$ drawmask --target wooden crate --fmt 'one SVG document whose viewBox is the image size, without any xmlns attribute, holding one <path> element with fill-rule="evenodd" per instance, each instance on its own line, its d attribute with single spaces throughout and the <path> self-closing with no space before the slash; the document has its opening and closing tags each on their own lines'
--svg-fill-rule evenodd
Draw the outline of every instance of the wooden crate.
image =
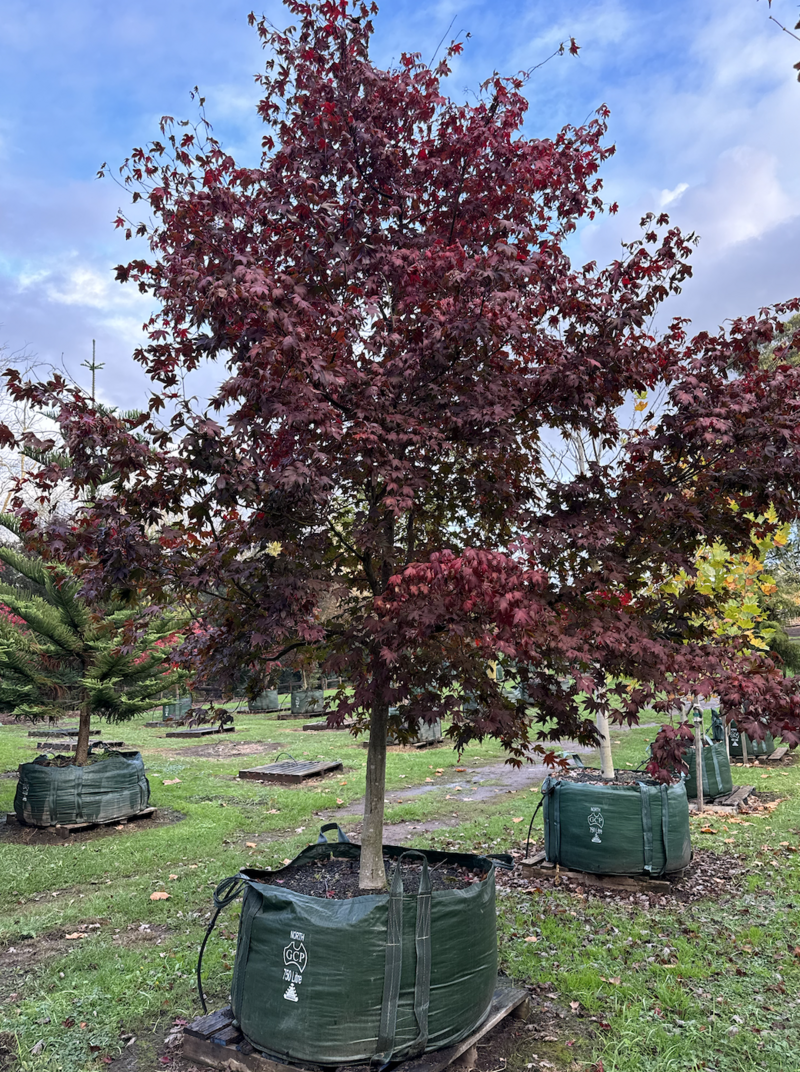
<svg viewBox="0 0 800 1072">
<path fill-rule="evenodd" d="M 45 749 L 49 751 L 75 751 L 77 747 L 77 739 L 71 739 L 64 741 L 56 741 L 48 739 L 43 741 L 39 741 L 35 746 L 39 749 Z M 104 746 L 107 748 L 120 748 L 125 747 L 125 741 L 114 741 L 98 740 L 91 742 L 93 748 L 98 748 Z"/>
<path fill-rule="evenodd" d="M 342 761 L 303 761 L 284 760 L 274 763 L 239 771 L 239 778 L 271 782 L 279 782 L 289 784 L 295 784 L 308 779 L 321 776 L 343 768 Z"/>
<path fill-rule="evenodd" d="M 148 807 L 137 813 L 124 817 L 102 821 L 65 824 L 59 824 L 52 826 L 40 827 L 35 824 L 29 824 L 21 822 L 14 813 L 8 813 L 6 817 L 6 824 L 11 825 L 27 826 L 40 829 L 50 829 L 60 836 L 67 836 L 73 833 L 88 830 L 97 827 L 110 825 L 117 826 L 126 824 L 141 819 L 154 817 L 158 810 L 154 807 Z"/>
<path fill-rule="evenodd" d="M 611 875 L 602 875 L 566 869 L 545 860 L 545 852 L 540 852 L 520 864 L 523 877 L 532 879 L 541 878 L 553 879 L 557 876 L 574 882 L 604 888 L 628 890 L 638 892 L 671 893 L 672 884 L 666 879 L 656 879 L 643 876 Z M 679 877 L 682 872 L 676 872 L 674 876 Z"/>
<path fill-rule="evenodd" d="M 226 1072 L 302 1072 L 302 1066 L 286 1064 L 261 1054 L 245 1038 L 234 1021 L 232 1009 L 228 1007 L 199 1018 L 184 1028 L 183 1041 L 183 1053 L 186 1058 Z M 476 1044 L 505 1018 L 527 1019 L 530 1011 L 527 991 L 506 985 L 498 985 L 487 1017 L 473 1033 L 455 1045 L 404 1061 L 394 1066 L 393 1072 L 441 1072 L 460 1058 L 466 1056 L 465 1065 L 471 1066 L 477 1056 Z M 369 1072 L 370 1065 L 342 1065 L 350 1072 Z"/>
<path fill-rule="evenodd" d="M 168 738 L 201 738 L 213 735 L 218 735 L 224 732 L 235 732 L 235 728 L 232 726 L 215 727 L 217 726 L 199 726 L 170 730 L 164 735 Z"/>
<path fill-rule="evenodd" d="M 753 785 L 747 786 L 735 786 L 732 791 L 728 794 L 714 798 L 713 802 L 704 803 L 702 814 L 734 814 L 738 812 L 741 806 L 746 804 L 750 795 L 756 790 Z M 689 806 L 690 813 L 699 814 L 698 803 L 690 801 Z"/>
<path fill-rule="evenodd" d="M 79 731 L 77 726 L 48 729 L 35 729 L 28 732 L 27 737 L 62 737 L 77 736 Z M 101 731 L 98 729 L 88 731 L 90 736 L 99 736 Z"/>
<path fill-rule="evenodd" d="M 321 731 L 325 730 L 330 731 L 348 730 L 357 724 L 355 720 L 349 720 L 345 719 L 341 724 L 329 726 L 325 720 L 303 724 L 302 730 L 306 731 Z"/>
</svg>

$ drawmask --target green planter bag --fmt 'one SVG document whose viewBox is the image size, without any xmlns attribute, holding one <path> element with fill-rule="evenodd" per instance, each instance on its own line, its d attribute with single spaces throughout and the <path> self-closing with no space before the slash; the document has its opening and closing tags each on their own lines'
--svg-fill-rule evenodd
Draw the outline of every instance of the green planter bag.
<svg viewBox="0 0 800 1072">
<path fill-rule="evenodd" d="M 403 741 L 393 733 L 389 732 L 387 744 L 393 745 L 433 743 L 440 742 L 443 738 L 441 726 L 441 720 L 437 718 L 431 723 L 419 721 L 416 736 L 409 740 Z M 389 711 L 390 716 L 397 716 L 399 713 L 399 708 L 393 706 Z"/>
<path fill-rule="evenodd" d="M 277 689 L 268 689 L 253 700 L 248 702 L 248 708 L 250 712 L 270 712 L 280 710 L 280 701 Z"/>
<path fill-rule="evenodd" d="M 177 719 L 182 718 L 190 711 L 192 702 L 190 697 L 184 697 L 173 702 L 167 703 L 162 705 L 162 719 Z"/>
<path fill-rule="evenodd" d="M 245 1037 L 257 1049 L 281 1060 L 325 1066 L 376 1061 L 379 1065 L 449 1046 L 469 1035 L 487 1016 L 497 981 L 495 865 L 510 866 L 510 859 L 384 846 L 384 854 L 395 861 L 390 893 L 335 900 L 298 894 L 280 884 L 282 871 L 244 870 L 219 885 L 214 897 L 218 910 L 244 891 L 231 996 L 233 1012 Z M 360 846 L 350 842 L 334 823 L 323 827 L 319 841 L 291 861 L 293 866 L 335 857 L 359 862 Z M 479 871 L 484 878 L 463 889 L 431 891 L 428 865 L 445 861 Z M 403 865 L 407 859 L 423 864 L 418 893 L 403 893 Z M 338 829 L 339 843 L 327 843 L 324 831 Z"/>
<path fill-rule="evenodd" d="M 747 737 L 747 750 L 749 758 L 772 755 L 776 747 L 773 737 L 768 731 L 762 741 Z M 741 735 L 735 723 L 731 722 L 729 728 L 730 756 L 743 757 Z"/>
<path fill-rule="evenodd" d="M 733 786 L 730 765 L 724 743 L 713 743 L 707 740 L 702 749 L 703 791 L 704 800 L 712 800 L 717 797 L 731 792 Z M 692 747 L 687 754 L 686 759 L 689 769 L 689 774 L 686 780 L 686 791 L 689 798 L 697 798 L 696 750 Z"/>
<path fill-rule="evenodd" d="M 291 693 L 291 713 L 323 714 L 325 710 L 324 697 L 324 690 L 320 689 L 316 690 L 299 690 Z"/>
<path fill-rule="evenodd" d="M 148 806 L 150 790 L 140 752 L 111 752 L 107 757 L 93 764 L 81 767 L 71 765 L 63 767 L 46 766 L 38 760 L 20 765 L 14 804 L 15 814 L 19 820 L 29 825 L 46 826 L 87 822 L 105 822 L 137 814 Z"/>
<path fill-rule="evenodd" d="M 635 785 L 606 785 L 547 779 L 542 786 L 544 819 L 545 847 L 547 860 L 565 867 L 597 874 L 642 874 L 654 876 L 685 868 L 691 860 L 688 803 L 685 785 L 662 786 L 640 782 Z"/>
</svg>

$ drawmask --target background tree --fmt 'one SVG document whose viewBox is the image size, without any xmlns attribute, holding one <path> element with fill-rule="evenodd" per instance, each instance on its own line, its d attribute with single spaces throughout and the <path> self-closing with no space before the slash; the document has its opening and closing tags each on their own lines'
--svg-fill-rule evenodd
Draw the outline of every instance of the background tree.
<svg viewBox="0 0 800 1072">
<path fill-rule="evenodd" d="M 289 1 L 297 26 L 283 33 L 252 19 L 269 53 L 258 108 L 265 125 L 261 165 L 243 168 L 214 140 L 203 117 L 196 127 L 163 119 L 161 140 L 134 152 L 121 173 L 152 219 L 117 224 L 147 237 L 153 256 L 118 267 L 118 278 L 159 299 L 146 346 L 135 354 L 155 384 L 148 413 L 132 418 L 99 411 L 58 377 L 32 385 L 11 369 L 9 390 L 56 412 L 70 463 L 44 467 L 30 478 L 43 498 L 65 481 L 78 493 L 110 467 L 117 476 L 109 491 L 69 525 L 52 525 L 38 540 L 44 553 L 82 563 L 86 592 L 148 582 L 153 597 L 192 592 L 203 625 L 187 637 L 182 656 L 222 681 L 249 664 L 260 671 L 290 653 L 311 648 L 325 671 L 346 670 L 354 690 L 339 696 L 333 722 L 351 715 L 370 732 L 360 880 L 364 888 L 383 887 L 382 828 L 386 737 L 447 715 L 456 746 L 493 734 L 519 763 L 564 735 L 594 742 L 596 713 L 632 724 L 643 706 L 668 707 L 667 693 L 716 693 L 747 734 L 761 715 L 792 744 L 799 740 L 800 698 L 767 653 L 712 629 L 713 612 L 726 596 L 694 585 L 669 593 L 661 586 L 681 570 L 694 571 L 699 548 L 721 542 L 732 555 L 751 548 L 750 514 L 774 507 L 780 524 L 797 518 L 800 483 L 799 371 L 784 363 L 765 371 L 758 361 L 798 302 L 733 322 L 728 333 L 690 337 L 679 319 L 657 338 L 648 326 L 660 302 L 688 278 L 691 242 L 662 217 L 645 216 L 643 234 L 608 268 L 572 265 L 565 248 L 578 223 L 604 209 L 598 170 L 613 150 L 604 144 L 606 114 L 545 140 L 524 135 L 526 76 L 489 78 L 477 103 L 459 106 L 441 93 L 448 59 L 431 71 L 413 54 L 384 71 L 369 60 L 372 6 Z M 550 443 L 577 437 L 602 445 L 580 472 L 548 465 Z M 226 376 L 205 407 L 188 397 L 181 382 L 207 360 L 219 364 Z M 656 741 L 654 771 L 678 763 L 685 744 L 667 727 Z M 515 699 L 485 673 L 496 658 L 512 666 L 525 698 Z M 663 399 L 658 413 L 646 405 L 634 424 L 634 404 L 649 397 Z"/>
<path fill-rule="evenodd" d="M 21 547 L 1 546 L 0 603 L 7 613 L 0 615 L 0 708 L 30 720 L 58 719 L 77 710 L 80 722 L 74 763 L 82 765 L 87 761 L 91 718 L 97 714 L 112 722 L 124 722 L 151 708 L 158 696 L 185 675 L 170 669 L 170 653 L 175 641 L 173 623 L 112 605 L 91 606 L 80 596 L 78 580 L 67 567 L 45 562 Z M 17 520 L 0 514 L 0 523 L 18 537 L 22 533 Z"/>
</svg>

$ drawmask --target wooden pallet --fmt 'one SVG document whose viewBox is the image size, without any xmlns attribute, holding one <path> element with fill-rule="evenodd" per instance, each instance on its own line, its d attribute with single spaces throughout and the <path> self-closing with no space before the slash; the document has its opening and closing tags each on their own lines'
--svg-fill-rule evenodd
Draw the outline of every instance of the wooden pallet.
<svg viewBox="0 0 800 1072">
<path fill-rule="evenodd" d="M 201 738 L 226 732 L 235 732 L 235 728 L 232 726 L 214 727 L 216 726 L 198 726 L 172 730 L 167 731 L 164 736 L 168 738 Z"/>
<path fill-rule="evenodd" d="M 286 709 L 282 709 L 277 715 L 277 720 L 297 720 L 306 719 L 310 717 L 314 717 L 327 718 L 327 711 L 318 711 L 292 712 Z"/>
<path fill-rule="evenodd" d="M 79 727 L 75 726 L 50 729 L 35 729 L 28 732 L 27 737 L 48 737 L 77 736 L 79 732 Z M 99 736 L 101 731 L 98 729 L 89 731 L 89 736 Z"/>
<path fill-rule="evenodd" d="M 341 723 L 336 725 L 328 725 L 326 721 L 321 721 L 304 724 L 302 728 L 305 731 L 320 731 L 325 730 L 329 731 L 348 730 L 356 725 L 356 720 L 346 720 Z"/>
<path fill-rule="evenodd" d="M 284 760 L 278 762 L 239 771 L 239 778 L 271 782 L 278 782 L 293 784 L 343 769 L 342 761 L 309 761 L 301 762 L 289 760 Z"/>
<path fill-rule="evenodd" d="M 36 744 L 36 748 L 51 751 L 75 751 L 77 747 L 77 740 L 73 739 L 62 741 L 55 741 L 51 739 L 47 739 Z M 93 748 L 97 748 L 103 746 L 107 748 L 120 748 L 125 747 L 125 741 L 116 741 L 96 740 L 91 742 Z"/>
<path fill-rule="evenodd" d="M 547 861 L 544 852 L 540 852 L 521 863 L 522 876 L 526 878 L 543 878 L 552 879 L 557 876 L 578 883 L 606 888 L 628 890 L 636 892 L 648 892 L 664 894 L 672 892 L 672 885 L 668 880 L 651 878 L 644 876 L 612 875 L 602 875 L 566 869 Z M 681 872 L 675 872 L 677 877 Z"/>
<path fill-rule="evenodd" d="M 754 792 L 755 786 L 737 786 L 728 794 L 714 798 L 713 802 L 703 804 L 703 815 L 707 812 L 711 814 L 733 814 L 738 812 L 741 806 L 745 805 L 749 797 Z M 698 814 L 698 802 L 689 802 L 689 813 Z"/>
<path fill-rule="evenodd" d="M 302 1072 L 302 1066 L 285 1064 L 261 1054 L 244 1037 L 234 1021 L 231 1007 L 198 1018 L 183 1029 L 183 1055 L 188 1059 L 227 1072 Z M 394 1067 L 394 1072 L 441 1072 L 460 1058 L 467 1056 L 466 1065 L 471 1067 L 477 1056 L 476 1044 L 507 1016 L 524 1020 L 530 1015 L 528 995 L 525 990 L 498 985 L 487 1017 L 475 1031 L 456 1045 L 401 1062 Z M 369 1072 L 369 1064 L 340 1066 L 351 1072 Z"/>
<path fill-rule="evenodd" d="M 777 762 L 784 758 L 788 754 L 789 750 L 788 746 L 782 746 L 775 749 L 775 751 L 766 757 L 767 762 Z"/>
<path fill-rule="evenodd" d="M 7 825 L 27 826 L 31 828 L 50 829 L 60 836 L 66 836 L 70 834 L 87 830 L 97 827 L 110 825 L 119 826 L 141 819 L 154 817 L 158 810 L 154 807 L 148 807 L 137 813 L 125 817 L 93 822 L 74 823 L 40 827 L 36 824 L 30 824 L 20 821 L 14 813 L 7 813 L 6 818 Z"/>
</svg>

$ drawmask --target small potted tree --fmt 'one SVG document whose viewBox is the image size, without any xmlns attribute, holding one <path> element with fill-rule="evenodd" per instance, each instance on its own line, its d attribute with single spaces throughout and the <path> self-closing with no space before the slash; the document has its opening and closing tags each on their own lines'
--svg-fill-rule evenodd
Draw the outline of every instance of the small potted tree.
<svg viewBox="0 0 800 1072">
<path fill-rule="evenodd" d="M 45 826 L 116 819 L 133 815 L 147 807 L 150 791 L 139 752 L 91 753 L 90 728 L 95 715 L 114 723 L 122 723 L 151 708 L 155 699 L 184 675 L 170 670 L 170 651 L 175 642 L 174 625 L 161 618 L 149 621 L 134 610 L 112 604 L 91 605 L 81 597 L 79 579 L 64 566 L 46 562 L 23 546 L 0 545 L 0 601 L 11 614 L 0 617 L 0 707 L 32 722 L 78 713 L 78 732 L 74 756 L 38 759 L 21 765 L 14 805 L 17 818 L 28 824 Z M 16 518 L 0 514 L 0 523 L 21 541 L 23 533 Z"/>
<path fill-rule="evenodd" d="M 276 663 L 301 650 L 349 681 L 328 718 L 333 725 L 350 716 L 369 740 L 361 844 L 324 843 L 287 875 L 241 872 L 247 888 L 232 991 L 237 1020 L 255 1046 L 295 1061 L 387 1063 L 464 1037 L 487 1014 L 495 984 L 494 861 L 461 860 L 470 875 L 462 889 L 430 890 L 429 851 L 411 859 L 415 898 L 404 897 L 397 851 L 383 844 L 387 739 L 441 721 L 457 749 L 491 735 L 504 743 L 511 762 L 556 761 L 554 742 L 565 737 L 595 744 L 597 709 L 630 723 L 668 691 L 691 694 L 715 674 L 725 711 L 746 691 L 754 709 L 797 734 L 800 705 L 768 654 L 742 653 L 704 623 L 716 593 L 658 589 L 678 569 L 692 570 L 702 540 L 718 535 L 735 548 L 751 539 L 745 512 L 779 502 L 783 521 L 798 513 L 787 486 L 800 475 L 793 435 L 800 369 L 760 375 L 759 346 L 782 328 L 782 311 L 689 341 L 682 322 L 655 340 L 649 326 L 660 302 L 688 277 L 691 245 L 665 218 L 646 217 L 644 233 L 608 269 L 571 265 L 566 245 L 579 224 L 603 209 L 598 169 L 613 149 L 604 144 L 606 112 L 551 139 L 525 137 L 525 76 L 490 78 L 474 103 L 447 100 L 441 84 L 459 44 L 433 69 L 411 54 L 383 71 L 369 59 L 372 5 L 289 0 L 296 27 L 283 33 L 256 21 L 268 55 L 258 110 L 267 127 L 259 167 L 241 167 L 210 135 L 204 118 L 192 132 L 165 119 L 159 141 L 134 153 L 127 177 L 147 206 L 149 222 L 117 221 L 130 235 L 145 234 L 152 254 L 119 267 L 117 277 L 158 298 L 149 341 L 136 355 L 153 380 L 152 415 L 164 409 L 164 387 L 205 361 L 219 361 L 228 375 L 207 404 L 181 398 L 167 436 L 156 420 L 99 414 L 58 381 L 29 385 L 9 373 L 10 389 L 57 411 L 71 464 L 37 476 L 40 486 L 85 482 L 103 451 L 112 448 L 120 476 L 102 503 L 57 532 L 63 546 L 96 548 L 124 584 L 127 559 L 161 593 L 165 574 L 191 594 L 207 628 L 189 636 L 180 657 L 218 681 L 233 681 L 243 662 Z M 655 740 L 654 775 L 666 784 L 637 797 L 663 829 L 670 765 L 685 746 L 668 726 Z M 551 464 L 550 443 L 593 435 L 607 451 L 578 472 Z M 525 699 L 501 688 L 485 671 L 498 657 L 516 663 Z M 668 406 L 631 427 L 629 399 L 663 391 Z M 308 896 L 297 873 L 314 878 L 325 860 L 331 879 Z"/>
</svg>

